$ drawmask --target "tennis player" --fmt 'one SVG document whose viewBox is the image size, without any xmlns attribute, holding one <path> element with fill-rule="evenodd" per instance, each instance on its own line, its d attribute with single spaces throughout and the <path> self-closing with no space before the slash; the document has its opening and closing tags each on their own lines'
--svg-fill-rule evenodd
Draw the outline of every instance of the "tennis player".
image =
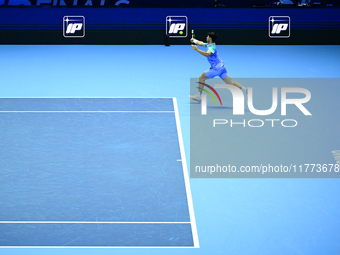
<svg viewBox="0 0 340 255">
<path fill-rule="evenodd" d="M 204 87 L 205 80 L 219 76 L 226 84 L 234 85 L 241 89 L 247 93 L 247 88 L 243 86 L 239 83 L 232 80 L 227 71 L 224 65 L 224 61 L 221 60 L 217 53 L 215 41 L 217 37 L 217 33 L 213 32 L 209 32 L 206 39 L 206 43 L 197 40 L 191 37 L 191 41 L 193 49 L 201 54 L 206 57 L 211 66 L 209 70 L 203 72 L 199 78 L 199 93 L 193 96 L 188 97 L 198 102 L 202 102 L 201 101 L 202 88 Z M 196 45 L 203 46 L 207 48 L 206 52 L 199 49 Z"/>
</svg>

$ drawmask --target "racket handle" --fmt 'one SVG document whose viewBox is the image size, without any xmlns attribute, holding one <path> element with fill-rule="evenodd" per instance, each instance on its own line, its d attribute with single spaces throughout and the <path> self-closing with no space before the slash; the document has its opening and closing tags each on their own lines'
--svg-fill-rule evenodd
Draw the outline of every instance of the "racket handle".
<svg viewBox="0 0 340 255">
<path fill-rule="evenodd" d="M 193 38 L 195 37 L 194 30 L 191 31 L 192 35 L 192 39 Z M 196 44 L 192 42 L 191 44 Z"/>
</svg>

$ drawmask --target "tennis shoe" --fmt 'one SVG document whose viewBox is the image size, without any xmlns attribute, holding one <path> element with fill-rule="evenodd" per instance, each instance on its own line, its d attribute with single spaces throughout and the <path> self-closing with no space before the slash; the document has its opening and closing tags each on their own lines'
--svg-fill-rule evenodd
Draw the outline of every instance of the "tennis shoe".
<svg viewBox="0 0 340 255">
<path fill-rule="evenodd" d="M 189 96 L 189 98 L 195 101 L 200 102 L 201 102 L 201 97 L 199 93 L 194 96 Z"/>
</svg>

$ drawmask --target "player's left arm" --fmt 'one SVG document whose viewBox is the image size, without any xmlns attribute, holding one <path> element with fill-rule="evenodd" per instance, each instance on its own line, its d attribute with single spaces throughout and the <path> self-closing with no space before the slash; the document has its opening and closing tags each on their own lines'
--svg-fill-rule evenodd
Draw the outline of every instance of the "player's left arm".
<svg viewBox="0 0 340 255">
<path fill-rule="evenodd" d="M 214 54 L 208 50 L 207 52 L 203 51 L 199 49 L 198 48 L 196 45 L 192 45 L 193 49 L 198 52 L 202 55 L 206 57 L 208 57 L 212 54 Z"/>
</svg>

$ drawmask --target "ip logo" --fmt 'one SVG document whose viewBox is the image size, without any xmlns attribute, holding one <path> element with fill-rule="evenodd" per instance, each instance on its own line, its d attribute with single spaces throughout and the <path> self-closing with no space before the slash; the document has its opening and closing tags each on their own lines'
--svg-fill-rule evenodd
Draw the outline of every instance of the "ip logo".
<svg viewBox="0 0 340 255">
<path fill-rule="evenodd" d="M 63 36 L 69 38 L 81 38 L 85 36 L 85 17 L 81 16 L 64 16 L 63 19 Z"/>
<path fill-rule="evenodd" d="M 185 16 L 167 16 L 166 19 L 166 35 L 168 35 L 170 37 L 180 37 L 184 38 L 187 37 L 188 32 L 188 24 L 187 17 Z"/>
<path fill-rule="evenodd" d="M 269 19 L 269 37 L 272 38 L 289 38 L 290 36 L 290 17 L 288 16 L 270 16 Z"/>
</svg>

